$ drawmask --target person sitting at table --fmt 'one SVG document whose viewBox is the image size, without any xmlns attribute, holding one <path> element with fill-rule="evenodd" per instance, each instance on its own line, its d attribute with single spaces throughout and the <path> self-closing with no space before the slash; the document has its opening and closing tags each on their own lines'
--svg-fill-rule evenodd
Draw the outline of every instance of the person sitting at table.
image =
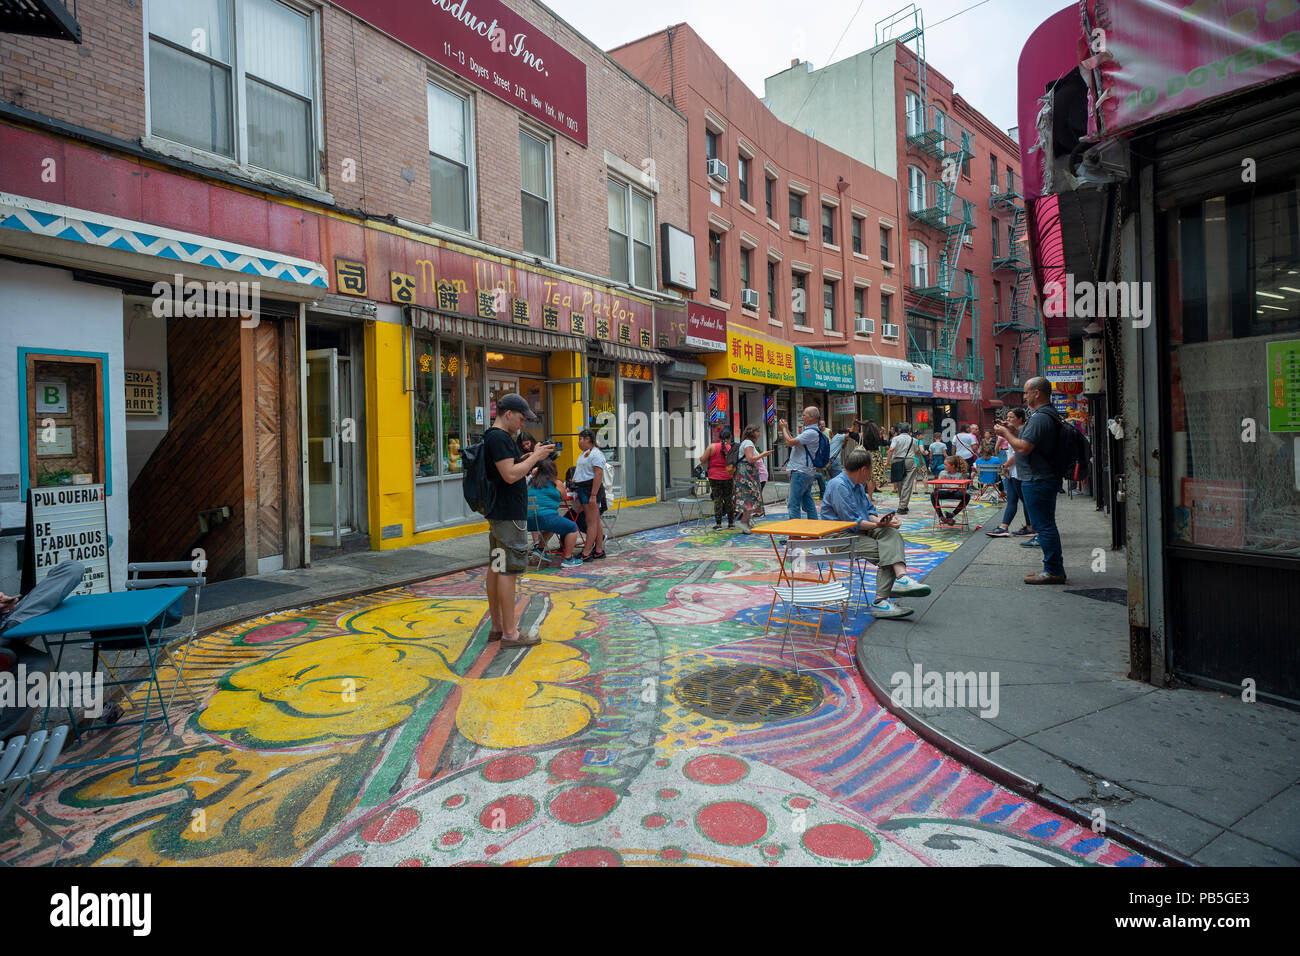
<svg viewBox="0 0 1300 956">
<path fill-rule="evenodd" d="M 544 548 L 546 539 L 551 533 L 559 536 L 563 543 L 563 558 L 561 566 L 566 568 L 579 567 L 584 562 L 573 554 L 577 539 L 578 527 L 575 522 L 558 513 L 564 502 L 557 482 L 558 476 L 556 466 L 551 459 L 542 459 L 538 464 L 528 487 L 529 516 L 527 520 L 528 530 L 541 533 L 538 548 Z M 537 515 L 531 514 L 535 506 Z"/>
<path fill-rule="evenodd" d="M 878 618 L 903 618 L 913 613 L 913 609 L 898 604 L 889 598 L 904 596 L 924 596 L 931 592 L 930 587 L 916 581 L 907 574 L 904 539 L 899 531 L 900 521 L 896 515 L 881 517 L 866 489 L 872 475 L 872 455 L 860 447 L 850 453 L 845 460 L 843 471 L 829 482 L 821 503 L 820 516 L 822 520 L 851 521 L 856 523 L 855 531 L 863 536 L 857 551 L 877 566 L 875 599 L 869 607 L 870 613 Z"/>
<path fill-rule="evenodd" d="M 996 485 L 1000 479 L 1001 461 L 994 455 L 992 446 L 985 446 L 983 455 L 975 460 L 974 466 L 981 485 Z"/>
<path fill-rule="evenodd" d="M 931 495 L 931 503 L 941 524 L 947 526 L 956 526 L 955 518 L 969 503 L 968 485 L 960 488 L 954 487 L 948 488 L 936 487 Z M 937 476 L 935 480 L 956 480 L 968 478 L 966 461 L 957 455 L 950 455 L 945 460 L 945 471 Z M 940 500 L 959 500 L 960 504 L 949 515 L 945 515 L 940 505 Z"/>
</svg>

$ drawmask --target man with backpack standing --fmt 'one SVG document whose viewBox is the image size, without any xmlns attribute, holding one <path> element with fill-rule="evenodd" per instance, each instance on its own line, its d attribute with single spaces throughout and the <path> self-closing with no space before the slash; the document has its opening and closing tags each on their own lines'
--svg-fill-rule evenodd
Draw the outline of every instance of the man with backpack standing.
<svg viewBox="0 0 1300 956">
<path fill-rule="evenodd" d="M 1043 555 L 1043 571 L 1027 574 L 1023 581 L 1028 584 L 1066 584 L 1060 535 L 1055 522 L 1057 492 L 1069 461 L 1080 454 L 1077 444 L 1066 432 L 1059 413 L 1051 403 L 1051 384 L 1045 377 L 1035 377 L 1026 382 L 1023 388 L 1024 403 L 1030 412 L 1028 420 L 1017 436 L 1000 422 L 995 428 L 997 434 L 1007 440 L 1016 455 L 1015 465 L 1020 479 L 1022 497 L 1029 522 L 1035 530 Z"/>
<path fill-rule="evenodd" d="M 803 410 L 801 418 L 802 428 L 798 435 L 792 435 L 784 418 L 778 422 L 782 441 L 792 449 L 787 465 L 790 476 L 790 487 L 787 505 L 789 518 L 794 521 L 805 515 L 809 520 L 818 520 L 818 515 L 811 491 L 818 469 L 825 466 L 829 460 L 829 440 L 820 428 L 821 415 L 818 408 L 810 406 Z"/>
<path fill-rule="evenodd" d="M 525 421 L 539 421 L 525 399 L 513 393 L 497 399 L 497 415 L 492 426 L 484 433 L 480 453 L 487 484 L 490 488 L 485 516 L 489 525 L 489 560 L 486 587 L 492 625 L 488 640 L 500 639 L 503 647 L 526 647 L 541 643 L 538 635 L 523 636 L 518 632 L 516 612 L 516 577 L 526 569 L 530 544 L 527 528 L 527 492 L 526 475 L 555 449 L 553 444 L 537 443 L 530 455 L 524 455 L 514 437 L 522 428 Z"/>
</svg>

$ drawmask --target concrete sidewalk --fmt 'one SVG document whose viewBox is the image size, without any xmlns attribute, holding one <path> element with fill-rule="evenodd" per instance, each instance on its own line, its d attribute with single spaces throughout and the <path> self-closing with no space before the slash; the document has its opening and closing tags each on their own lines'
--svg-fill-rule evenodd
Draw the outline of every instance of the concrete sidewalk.
<svg viewBox="0 0 1300 956">
<path fill-rule="evenodd" d="M 978 708 L 908 708 L 905 718 L 948 740 L 940 744 L 960 759 L 988 760 L 1021 781 L 1018 788 L 1088 817 L 1104 809 L 1106 825 L 1126 830 L 1195 863 L 1209 865 L 1298 865 L 1300 855 L 1300 714 L 1265 703 L 1244 703 L 1239 696 L 1188 687 L 1160 688 L 1129 680 L 1124 553 L 1108 551 L 1108 520 L 1089 499 L 1060 498 L 1058 506 L 1068 583 L 1062 587 L 1024 585 L 1022 576 L 1041 567 L 1041 550 L 1020 548 L 1023 538 L 991 539 L 979 531 L 926 578 L 933 595 L 913 602 L 918 613 L 908 622 L 882 622 L 868 628 L 857 642 L 858 665 L 886 707 L 895 672 L 996 672 L 1000 691 L 996 716 L 980 717 Z M 1092 570 L 1100 548 L 1105 570 Z"/>
</svg>

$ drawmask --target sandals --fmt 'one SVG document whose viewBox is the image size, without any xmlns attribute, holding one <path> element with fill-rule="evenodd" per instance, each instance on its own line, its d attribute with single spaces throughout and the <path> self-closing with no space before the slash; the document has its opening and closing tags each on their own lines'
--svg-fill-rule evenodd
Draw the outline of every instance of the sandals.
<svg viewBox="0 0 1300 956">
<path fill-rule="evenodd" d="M 524 635 L 522 633 L 519 638 L 515 639 L 501 638 L 501 646 L 504 648 L 527 647 L 535 646 L 541 644 L 541 639 L 539 634 Z"/>
</svg>

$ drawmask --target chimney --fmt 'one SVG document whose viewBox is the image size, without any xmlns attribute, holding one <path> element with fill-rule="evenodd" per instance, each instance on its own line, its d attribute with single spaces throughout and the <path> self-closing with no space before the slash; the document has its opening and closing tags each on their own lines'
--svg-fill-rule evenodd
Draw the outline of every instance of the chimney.
<svg viewBox="0 0 1300 956">
<path fill-rule="evenodd" d="M 791 60 L 791 64 L 790 65 L 792 68 L 798 66 L 801 61 L 797 58 Z"/>
</svg>

